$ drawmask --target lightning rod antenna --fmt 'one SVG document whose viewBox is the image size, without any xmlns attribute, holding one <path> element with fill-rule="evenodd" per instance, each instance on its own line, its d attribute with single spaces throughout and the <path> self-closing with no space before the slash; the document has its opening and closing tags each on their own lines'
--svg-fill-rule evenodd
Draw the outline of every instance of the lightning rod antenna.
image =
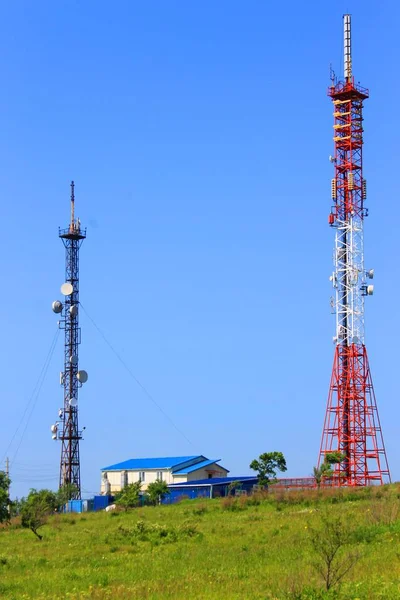
<svg viewBox="0 0 400 600">
<path fill-rule="evenodd" d="M 351 45 L 351 14 L 345 14 L 343 18 L 344 20 L 344 76 L 346 81 L 349 82 L 352 77 L 352 68 Z"/>
<path fill-rule="evenodd" d="M 72 233 L 74 229 L 75 222 L 74 217 L 74 206 L 75 202 L 74 189 L 74 181 L 71 181 L 70 188 L 71 186 L 71 213 L 70 232 Z"/>
</svg>

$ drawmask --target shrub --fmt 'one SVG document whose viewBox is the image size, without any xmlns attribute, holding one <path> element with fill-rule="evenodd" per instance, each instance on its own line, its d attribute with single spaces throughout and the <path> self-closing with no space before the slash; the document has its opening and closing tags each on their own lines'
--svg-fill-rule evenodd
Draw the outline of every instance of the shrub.
<svg viewBox="0 0 400 600">
<path fill-rule="evenodd" d="M 343 548 L 350 543 L 353 532 L 349 528 L 349 523 L 344 521 L 342 517 L 332 517 L 326 514 L 321 517 L 321 527 L 317 530 L 309 526 L 309 532 L 311 545 L 318 558 L 313 566 L 323 579 L 327 591 L 339 583 L 353 567 L 360 558 L 359 552 L 343 552 Z"/>
<path fill-rule="evenodd" d="M 208 507 L 203 503 L 199 504 L 198 504 L 192 511 L 194 515 L 199 516 L 203 515 L 208 511 Z"/>
</svg>

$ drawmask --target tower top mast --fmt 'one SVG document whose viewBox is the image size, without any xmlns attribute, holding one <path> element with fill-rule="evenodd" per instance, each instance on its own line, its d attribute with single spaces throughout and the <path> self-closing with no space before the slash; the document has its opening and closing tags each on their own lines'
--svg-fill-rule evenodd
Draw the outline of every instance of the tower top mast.
<svg viewBox="0 0 400 600">
<path fill-rule="evenodd" d="M 70 229 L 71 233 L 73 232 L 75 224 L 74 211 L 75 200 L 74 191 L 74 181 L 71 181 L 70 188 L 71 186 L 71 214 Z"/>
<path fill-rule="evenodd" d="M 351 15 L 346 13 L 343 17 L 344 23 L 344 77 L 346 82 L 350 82 L 352 77 L 352 67 L 351 44 Z"/>
</svg>

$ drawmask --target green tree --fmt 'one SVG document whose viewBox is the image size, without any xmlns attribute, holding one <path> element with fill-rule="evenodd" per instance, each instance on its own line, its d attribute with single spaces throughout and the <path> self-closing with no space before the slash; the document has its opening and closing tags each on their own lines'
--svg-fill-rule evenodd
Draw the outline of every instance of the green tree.
<svg viewBox="0 0 400 600">
<path fill-rule="evenodd" d="M 0 523 L 9 521 L 10 516 L 9 511 L 10 501 L 9 496 L 9 492 L 10 480 L 6 473 L 0 470 Z"/>
<path fill-rule="evenodd" d="M 56 492 L 57 506 L 58 510 L 61 510 L 69 500 L 77 498 L 79 494 L 78 488 L 73 484 L 68 483 L 60 487 L 57 493 Z"/>
<path fill-rule="evenodd" d="M 161 480 L 157 480 L 149 484 L 147 488 L 146 492 L 149 497 L 151 503 L 154 504 L 161 503 L 162 499 L 167 495 L 171 493 L 166 482 Z"/>
<path fill-rule="evenodd" d="M 267 486 L 272 481 L 276 479 L 277 471 L 285 472 L 287 470 L 286 461 L 283 454 L 280 452 L 270 452 L 268 453 L 264 453 L 260 455 L 258 460 L 254 459 L 250 464 L 251 469 L 257 472 L 260 486 Z"/>
<path fill-rule="evenodd" d="M 233 481 L 229 483 L 227 490 L 228 496 L 235 495 L 236 491 L 237 490 L 241 488 L 241 482 L 239 481 Z"/>
<path fill-rule="evenodd" d="M 344 461 L 346 457 L 343 453 L 336 451 L 325 454 L 323 463 L 318 467 L 313 467 L 313 475 L 319 490 L 323 479 L 328 479 L 332 477 L 334 473 L 332 467 L 334 464 L 338 464 Z"/>
<path fill-rule="evenodd" d="M 332 451 L 334 452 L 329 452 L 325 454 L 324 461 L 327 464 L 331 466 L 334 464 L 338 464 L 344 461 L 346 457 L 346 455 L 338 451 Z"/>
<path fill-rule="evenodd" d="M 116 504 L 123 507 L 126 510 L 138 506 L 140 497 L 141 483 L 142 482 L 138 481 L 137 482 L 129 484 L 123 488 L 123 490 L 116 496 L 115 501 Z"/>
<path fill-rule="evenodd" d="M 319 467 L 314 466 L 313 469 L 313 476 L 317 485 L 318 490 L 319 489 L 326 469 L 325 470 L 326 465 L 324 463 Z"/>
<path fill-rule="evenodd" d="M 27 498 L 21 501 L 21 522 L 22 526 L 31 530 L 39 540 L 42 540 L 42 536 L 38 533 L 38 529 L 44 525 L 47 521 L 48 516 L 54 512 L 58 506 L 57 495 L 52 491 L 45 489 L 41 490 L 31 489 Z"/>
</svg>

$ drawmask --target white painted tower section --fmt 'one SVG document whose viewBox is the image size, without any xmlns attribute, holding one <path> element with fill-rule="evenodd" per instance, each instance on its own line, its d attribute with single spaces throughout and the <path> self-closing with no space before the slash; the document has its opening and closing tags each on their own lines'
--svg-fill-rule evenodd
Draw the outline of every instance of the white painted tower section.
<svg viewBox="0 0 400 600">
<path fill-rule="evenodd" d="M 346 81 L 352 77 L 352 71 L 351 48 L 351 15 L 347 14 L 344 17 L 344 76 Z"/>
<path fill-rule="evenodd" d="M 354 165 L 354 172 L 348 172 L 347 181 L 344 180 L 344 174 L 338 173 L 332 183 L 332 197 L 336 200 L 338 193 L 350 209 L 350 214 L 344 220 L 344 214 L 337 214 L 334 256 L 334 271 L 331 278 L 335 291 L 334 310 L 336 317 L 336 333 L 333 340 L 336 345 L 341 344 L 350 346 L 351 344 L 364 345 L 365 341 L 364 322 L 364 304 L 365 296 L 373 294 L 373 286 L 367 284 L 367 280 L 373 278 L 373 271 L 366 272 L 364 266 L 364 234 L 363 229 L 365 212 L 358 209 L 351 211 L 351 206 L 360 207 L 360 197 L 365 202 L 366 190 L 366 183 L 362 179 L 361 160 L 359 165 Z M 355 134 L 353 129 L 361 126 L 361 111 L 347 99 L 335 101 L 335 116 L 339 118 L 335 128 L 335 135 L 354 137 L 361 136 L 362 128 Z M 351 39 L 351 15 L 344 15 L 344 72 L 346 83 L 352 76 Z M 336 161 L 337 157 L 331 160 Z"/>
</svg>

